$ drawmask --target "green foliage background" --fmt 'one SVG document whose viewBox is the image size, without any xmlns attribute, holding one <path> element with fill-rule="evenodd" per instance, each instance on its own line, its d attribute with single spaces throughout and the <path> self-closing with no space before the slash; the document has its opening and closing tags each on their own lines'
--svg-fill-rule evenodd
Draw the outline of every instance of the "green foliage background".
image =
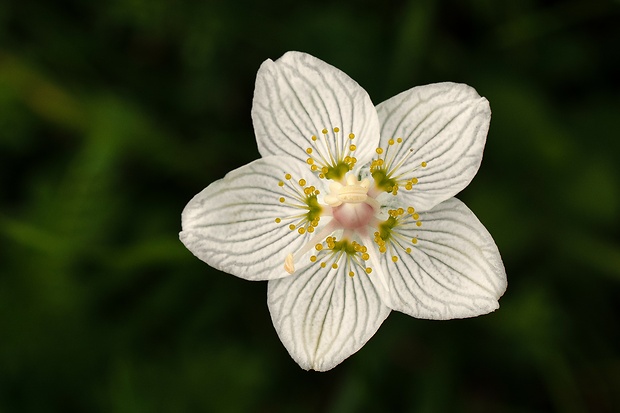
<svg viewBox="0 0 620 413">
<path fill-rule="evenodd" d="M 229 1 L 115 0 L 96 2 L 72 0 L 7 0 L 0 5 L 0 412 L 345 412 L 368 411 L 454 412 L 620 412 L 620 224 L 620 142 L 618 128 L 620 113 L 620 4 L 616 1 L 593 0 L 337 1 Z M 245 281 L 215 271 L 192 256 L 178 241 L 181 209 L 195 193 L 230 170 L 257 158 L 250 113 L 255 74 L 262 60 L 277 58 L 289 49 L 309 52 L 343 70 L 365 87 L 376 103 L 415 85 L 447 80 L 468 83 L 490 100 L 493 116 L 482 168 L 470 186 L 459 195 L 495 236 L 509 275 L 509 287 L 497 312 L 481 318 L 440 322 L 418 320 L 394 312 L 369 344 L 330 373 L 303 372 L 289 357 L 275 334 L 266 305 L 266 283 Z"/>
</svg>

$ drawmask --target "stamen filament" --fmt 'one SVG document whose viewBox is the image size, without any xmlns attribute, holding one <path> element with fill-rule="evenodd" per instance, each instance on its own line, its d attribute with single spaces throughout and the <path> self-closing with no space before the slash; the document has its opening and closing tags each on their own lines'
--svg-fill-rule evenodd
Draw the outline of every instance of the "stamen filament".
<svg viewBox="0 0 620 413">
<path fill-rule="evenodd" d="M 391 169 L 388 173 L 389 176 L 392 176 L 393 173 L 404 164 L 405 161 L 414 153 L 414 149 L 410 149 L 403 157 L 398 163 L 398 164 Z M 402 173 L 398 176 L 394 178 L 398 178 L 410 172 L 412 172 L 418 169 L 417 167 L 412 170 L 407 172 Z"/>
<path fill-rule="evenodd" d="M 324 136 L 318 139 L 316 135 L 311 136 L 312 147 L 306 148 L 306 152 L 309 156 L 306 161 L 312 171 L 318 174 L 319 178 L 323 179 L 325 178 L 336 181 L 342 181 L 345 174 L 352 169 L 357 160 L 352 153 L 358 148 L 351 141 L 355 138 L 355 134 L 351 133 L 346 138 L 339 127 L 335 127 L 330 131 L 324 128 L 320 133 Z"/>
<path fill-rule="evenodd" d="M 314 147 L 319 156 L 319 159 L 315 158 L 314 157 L 315 163 L 316 164 L 318 164 L 318 170 L 322 170 L 322 168 L 328 167 L 330 163 L 329 162 L 323 154 L 321 150 L 318 145 Z"/>
<path fill-rule="evenodd" d="M 332 154 L 331 149 L 329 143 L 327 139 L 328 132 L 327 129 L 323 129 L 322 132 L 323 137 L 324 139 L 324 143 L 329 155 L 331 163 L 335 165 L 336 164 L 335 159 Z"/>
<path fill-rule="evenodd" d="M 420 167 L 426 167 L 428 163 L 422 162 L 418 165 L 413 167 L 409 166 L 405 170 L 401 170 L 415 151 L 410 148 L 397 163 L 396 160 L 398 156 L 398 152 L 390 149 L 395 143 L 402 144 L 404 139 L 397 137 L 396 141 L 393 139 L 389 139 L 388 144 L 385 150 L 380 147 L 375 150 L 379 158 L 372 160 L 370 169 L 372 175 L 375 179 L 375 185 L 376 189 L 370 193 L 375 194 L 377 190 L 383 191 L 397 195 L 399 188 L 403 188 L 410 191 L 419 180 L 415 177 L 411 177 L 412 173 Z"/>
<path fill-rule="evenodd" d="M 386 294 L 381 294 L 381 290 L 376 283 L 375 278 L 379 278 L 382 287 L 385 293 L 387 293 L 390 291 L 389 287 L 384 271 L 382 271 L 380 263 L 375 255 L 374 251 L 371 249 L 368 250 L 369 259 L 373 267 L 378 269 L 377 273 L 378 277 L 369 276 L 372 283 L 374 284 L 382 298 L 386 298 Z M 364 243 L 370 245 L 372 242 L 369 237 L 365 237 L 361 239 Z M 389 303 L 389 301 L 384 301 L 385 303 Z"/>
</svg>

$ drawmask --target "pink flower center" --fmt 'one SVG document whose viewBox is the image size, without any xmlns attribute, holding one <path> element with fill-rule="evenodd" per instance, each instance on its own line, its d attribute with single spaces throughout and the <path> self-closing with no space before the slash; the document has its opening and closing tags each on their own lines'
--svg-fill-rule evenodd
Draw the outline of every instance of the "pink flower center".
<svg viewBox="0 0 620 413">
<path fill-rule="evenodd" d="M 355 230 L 362 229 L 369 225 L 374 216 L 375 212 L 374 208 L 366 202 L 360 203 L 343 203 L 339 206 L 333 207 L 333 217 L 340 225 L 342 229 Z"/>
</svg>

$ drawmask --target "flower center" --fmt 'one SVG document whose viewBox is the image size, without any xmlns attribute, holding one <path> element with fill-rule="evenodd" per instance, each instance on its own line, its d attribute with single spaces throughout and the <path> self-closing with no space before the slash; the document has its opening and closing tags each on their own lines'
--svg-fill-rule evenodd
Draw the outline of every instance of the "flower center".
<svg viewBox="0 0 620 413">
<path fill-rule="evenodd" d="M 356 230 L 360 230 L 366 227 L 370 222 L 373 219 L 375 211 L 368 203 L 345 203 L 337 207 L 333 208 L 333 218 L 340 223 L 342 229 Z"/>
<path fill-rule="evenodd" d="M 307 186 L 305 179 L 300 179 L 297 186 L 289 173 L 285 175 L 286 182 L 280 180 L 279 185 L 289 196 L 279 198 L 280 202 L 299 209 L 301 214 L 276 219 L 276 223 L 287 221 L 291 230 L 295 230 L 301 235 L 308 233 L 309 239 L 296 251 L 287 255 L 284 261 L 284 269 L 290 274 L 294 274 L 296 264 L 305 254 L 315 249 L 317 254 L 310 257 L 310 261 L 324 268 L 343 269 L 352 277 L 357 273 L 372 274 L 371 261 L 377 266 L 376 256 L 367 248 L 375 244 L 377 253 L 391 255 L 391 260 L 396 263 L 401 253 L 411 254 L 413 248 L 418 242 L 417 238 L 406 235 L 423 224 L 412 206 L 389 210 L 387 220 L 380 210 L 381 206 L 375 198 L 384 192 L 397 196 L 399 188 L 410 191 L 419 180 L 412 174 L 419 168 L 426 168 L 427 162 L 411 164 L 408 160 L 414 153 L 412 149 L 404 151 L 399 146 L 404 142 L 402 138 L 390 139 L 385 150 L 381 148 L 375 149 L 378 157 L 370 162 L 370 177 L 360 180 L 350 171 L 358 160 L 352 156 L 357 146 L 349 142 L 356 137 L 350 133 L 348 141 L 342 142 L 339 128 L 334 128 L 335 143 L 328 139 L 329 132 L 326 128 L 322 131 L 323 141 L 313 135 L 312 140 L 314 148 L 307 148 L 307 162 L 320 179 L 330 180 L 329 193 L 323 197 L 323 203 L 319 202 L 319 191 L 313 186 Z M 325 216 L 333 218 L 325 225 L 319 228 L 319 220 Z M 385 289 L 389 289 L 385 278 L 379 270 L 379 278 Z"/>
<path fill-rule="evenodd" d="M 368 226 L 378 209 L 378 206 L 374 198 L 368 196 L 368 192 L 371 182 L 367 179 L 360 181 L 352 174 L 346 175 L 346 184 L 344 185 L 339 182 L 332 182 L 329 187 L 330 192 L 324 199 L 326 204 L 332 207 L 332 216 L 340 225 L 341 229 L 350 230 L 359 230 Z"/>
</svg>

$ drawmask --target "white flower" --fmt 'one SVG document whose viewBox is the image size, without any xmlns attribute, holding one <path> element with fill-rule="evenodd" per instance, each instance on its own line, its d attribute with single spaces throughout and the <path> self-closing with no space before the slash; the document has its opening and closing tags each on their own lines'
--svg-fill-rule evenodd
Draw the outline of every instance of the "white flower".
<svg viewBox="0 0 620 413">
<path fill-rule="evenodd" d="M 506 277 L 500 254 L 490 234 L 467 207 L 453 196 L 467 186 L 479 168 L 490 120 L 490 105 L 472 88 L 462 84 L 442 83 L 412 88 L 374 107 L 366 91 L 344 73 L 307 53 L 289 52 L 276 61 L 264 61 L 257 75 L 252 114 L 261 159 L 233 171 L 195 196 L 183 210 L 181 240 L 191 252 L 213 267 L 248 280 L 268 280 L 268 305 L 277 334 L 292 357 L 303 369 L 330 370 L 362 347 L 373 335 L 392 309 L 420 318 L 447 319 L 477 316 L 495 310 L 506 287 Z"/>
</svg>

